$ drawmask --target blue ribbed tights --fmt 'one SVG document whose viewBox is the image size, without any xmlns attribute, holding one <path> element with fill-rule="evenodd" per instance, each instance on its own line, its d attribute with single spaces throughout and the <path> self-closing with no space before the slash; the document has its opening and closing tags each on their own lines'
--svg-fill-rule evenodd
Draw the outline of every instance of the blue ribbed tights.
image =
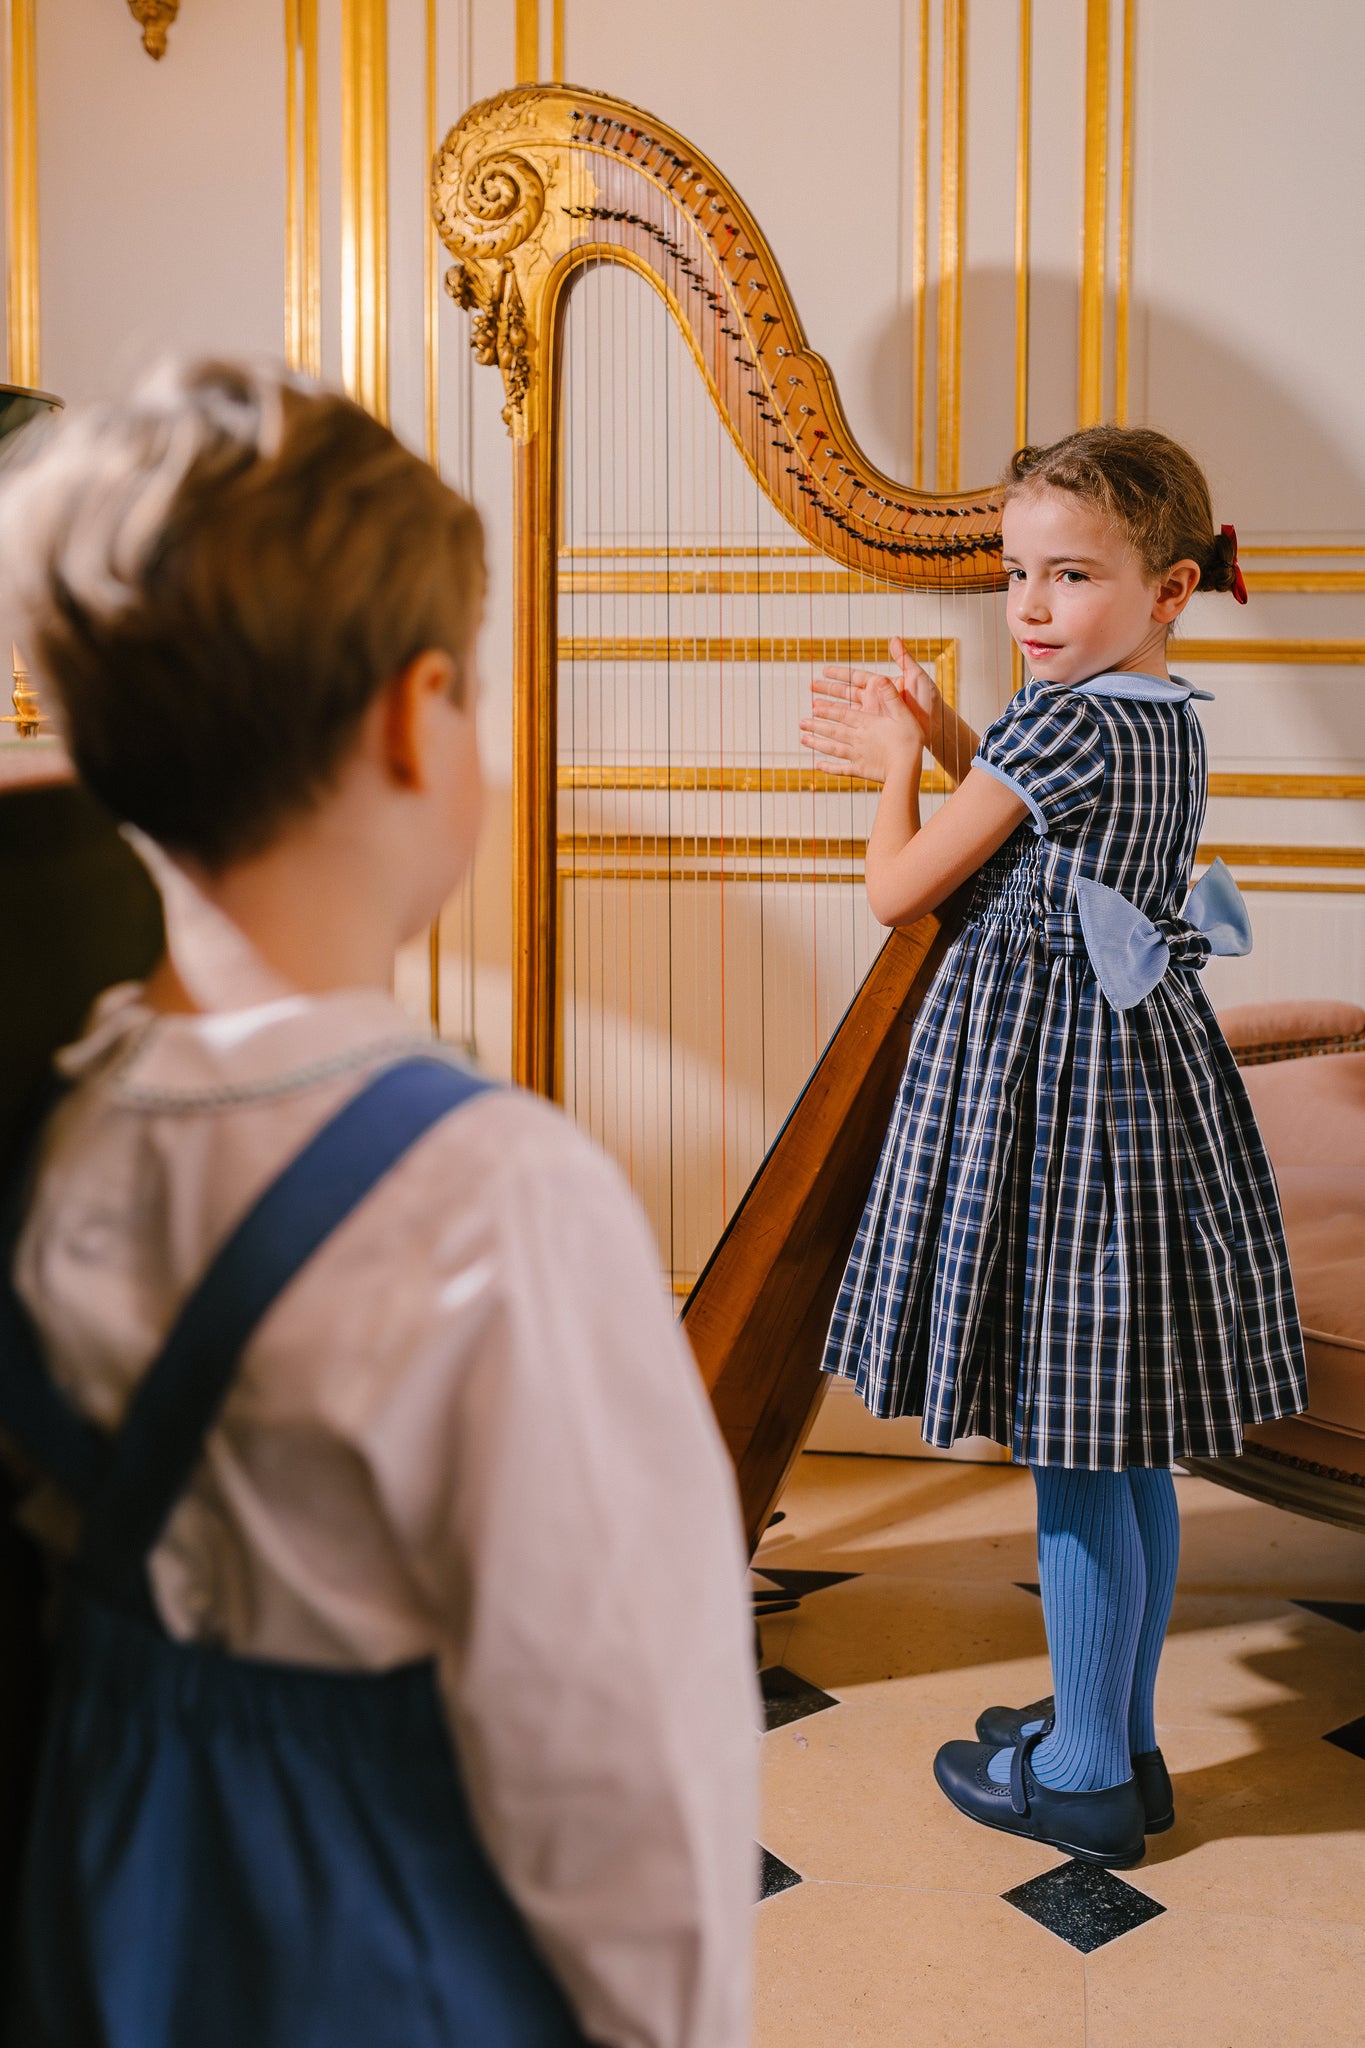
<svg viewBox="0 0 1365 2048">
<path fill-rule="evenodd" d="M 1178 1561 L 1179 1525 L 1173 1477 L 1168 1470 L 1134 1468 L 1116 1473 L 1036 1467 L 1040 1585 L 1053 1672 L 1056 1715 L 1053 1731 L 1033 1752 L 1033 1768 L 1040 1781 L 1057 1790 L 1093 1790 L 1121 1783 L 1132 1775 L 1132 1756 L 1155 1749 L 1154 1692 L 1157 1668 L 1170 1616 Z M 1009 1751 L 992 1759 L 991 1778 L 1007 1781 Z"/>
</svg>

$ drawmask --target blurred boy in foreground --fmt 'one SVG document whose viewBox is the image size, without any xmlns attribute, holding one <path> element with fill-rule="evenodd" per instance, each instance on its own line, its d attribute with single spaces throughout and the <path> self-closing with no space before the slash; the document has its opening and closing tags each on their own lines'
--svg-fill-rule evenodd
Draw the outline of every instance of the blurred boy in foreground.
<svg viewBox="0 0 1365 2048">
<path fill-rule="evenodd" d="M 471 1076 L 416 1032 L 389 993 L 395 948 L 427 925 L 469 863 L 480 809 L 474 646 L 484 580 L 478 517 L 384 429 L 347 401 L 254 367 L 209 363 L 161 373 L 128 402 L 65 419 L 0 484 L 0 562 L 33 665 L 57 698 L 76 768 L 104 805 L 136 828 L 166 906 L 168 953 L 145 985 L 111 990 L 61 1065 L 68 1087 L 45 1132 L 14 1262 L 0 1421 L 32 1454 L 31 1526 L 56 1531 L 58 1490 L 82 1508 L 23 1890 L 14 2042 L 148 2048 L 477 2045 L 481 2048 L 739 2048 L 746 2041 L 757 1715 L 732 1477 L 693 1364 L 668 1312 L 648 1230 L 615 1173 L 553 1108 Z"/>
</svg>

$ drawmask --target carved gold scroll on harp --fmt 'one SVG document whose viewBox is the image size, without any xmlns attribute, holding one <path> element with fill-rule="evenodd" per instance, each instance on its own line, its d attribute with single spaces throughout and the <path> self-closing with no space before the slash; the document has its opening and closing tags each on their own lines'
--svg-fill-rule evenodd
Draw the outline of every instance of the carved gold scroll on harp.
<svg viewBox="0 0 1365 2048">
<path fill-rule="evenodd" d="M 453 260 L 447 289 L 470 314 L 476 358 L 501 372 L 514 466 L 514 1073 L 527 1086 L 555 1093 L 561 491 L 564 329 L 572 286 L 602 265 L 623 266 L 645 280 L 668 308 L 728 436 L 757 488 L 818 561 L 839 566 L 853 589 L 968 593 L 1001 587 L 999 505 L 993 488 L 934 495 L 906 488 L 880 472 L 857 447 L 827 364 L 811 350 L 780 270 L 757 222 L 714 166 L 665 124 L 607 95 L 554 86 L 519 89 L 474 107 L 449 134 L 434 163 L 434 219 Z M 751 1539 L 756 1540 L 817 1403 L 819 1346 L 889 1110 L 915 1009 L 947 940 L 944 921 L 929 918 L 884 946 L 687 1298 L 683 1316 L 736 1462 Z M 804 788 L 838 786 L 807 772 Z"/>
</svg>

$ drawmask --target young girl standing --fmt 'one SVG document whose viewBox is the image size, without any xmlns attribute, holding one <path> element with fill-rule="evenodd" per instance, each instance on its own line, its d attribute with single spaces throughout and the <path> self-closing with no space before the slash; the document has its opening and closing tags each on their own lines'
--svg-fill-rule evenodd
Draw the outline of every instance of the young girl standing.
<svg viewBox="0 0 1365 2048">
<path fill-rule="evenodd" d="M 931 1446 L 982 1433 L 1006 1445 L 1036 1479 L 1040 1578 L 1055 1697 L 981 1715 L 977 1741 L 945 1744 L 934 1764 L 939 1787 L 969 1817 L 1116 1868 L 1139 1861 L 1146 1834 L 1172 1825 L 1171 1785 L 1154 1736 L 1153 1687 L 1173 1597 L 1180 1530 L 1171 1467 L 1180 1457 L 1237 1455 L 1244 1426 L 1299 1411 L 1305 1404 L 1302 1348 L 1274 1180 L 1246 1095 L 1197 973 L 1212 953 L 1246 953 L 1251 935 L 1237 887 L 1220 862 L 1189 892 L 1208 781 L 1195 689 L 1167 670 L 1167 637 L 1196 587 L 1244 595 L 1231 528 L 1214 532 L 1206 479 L 1189 453 L 1153 430 L 1097 427 L 1013 457 L 1004 497 L 1008 624 L 1031 677 L 979 742 L 900 647 L 901 687 L 868 672 L 827 670 L 801 737 L 828 768 L 884 783 L 866 855 L 869 903 L 884 924 L 911 924 L 976 874 L 969 915 L 919 1015 L 900 1093 L 833 1317 L 824 1369 L 850 1377 L 874 1415 L 918 1415 Z M 954 796 L 921 828 L 918 791 L 926 743 L 941 762 L 973 761 Z"/>
</svg>

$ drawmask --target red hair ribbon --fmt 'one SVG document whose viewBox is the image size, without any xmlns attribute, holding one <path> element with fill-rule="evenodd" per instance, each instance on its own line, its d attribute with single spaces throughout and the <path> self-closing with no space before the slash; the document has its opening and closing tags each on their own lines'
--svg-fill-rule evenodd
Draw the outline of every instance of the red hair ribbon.
<svg viewBox="0 0 1365 2048">
<path fill-rule="evenodd" d="M 1235 526 L 1224 524 L 1221 528 L 1221 534 L 1230 543 L 1232 559 L 1231 563 L 1233 576 L 1232 593 L 1239 604 L 1245 605 L 1248 601 L 1248 591 L 1237 557 L 1238 544 Z"/>
</svg>

